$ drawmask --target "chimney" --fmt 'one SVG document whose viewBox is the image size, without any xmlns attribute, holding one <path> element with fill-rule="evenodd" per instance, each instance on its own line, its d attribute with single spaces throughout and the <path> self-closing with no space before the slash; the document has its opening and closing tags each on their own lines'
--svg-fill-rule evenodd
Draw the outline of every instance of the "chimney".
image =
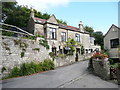
<svg viewBox="0 0 120 90">
<path fill-rule="evenodd" d="M 34 18 L 34 10 L 31 6 L 31 10 L 30 19 L 31 17 Z"/>
<path fill-rule="evenodd" d="M 84 32 L 84 28 L 83 23 L 84 22 L 80 21 L 79 26 L 80 31 Z"/>
</svg>

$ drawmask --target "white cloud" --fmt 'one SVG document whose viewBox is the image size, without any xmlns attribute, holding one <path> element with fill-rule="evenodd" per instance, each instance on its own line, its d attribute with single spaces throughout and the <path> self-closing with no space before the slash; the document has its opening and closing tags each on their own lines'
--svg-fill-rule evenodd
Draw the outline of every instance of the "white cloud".
<svg viewBox="0 0 120 90">
<path fill-rule="evenodd" d="M 118 0 L 15 0 L 17 1 L 19 5 L 28 5 L 28 7 L 34 7 L 32 8 L 39 10 L 37 11 L 42 11 L 47 10 L 58 7 L 66 6 L 67 5 L 71 2 L 113 2 L 111 1 L 116 2 L 120 1 Z"/>
<path fill-rule="evenodd" d="M 60 6 L 64 6 L 68 4 L 70 1 L 71 0 L 15 0 L 17 1 L 19 5 L 28 5 L 29 7 L 33 6 L 32 7 L 40 11 L 42 11 L 46 10 Z"/>
</svg>

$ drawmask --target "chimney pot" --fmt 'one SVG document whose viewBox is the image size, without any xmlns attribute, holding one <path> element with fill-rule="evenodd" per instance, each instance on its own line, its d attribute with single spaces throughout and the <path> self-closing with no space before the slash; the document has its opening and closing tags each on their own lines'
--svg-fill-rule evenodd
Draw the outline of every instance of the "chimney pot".
<svg viewBox="0 0 120 90">
<path fill-rule="evenodd" d="M 80 20 L 79 27 L 80 31 L 84 32 L 83 22 L 81 21 Z"/>
</svg>

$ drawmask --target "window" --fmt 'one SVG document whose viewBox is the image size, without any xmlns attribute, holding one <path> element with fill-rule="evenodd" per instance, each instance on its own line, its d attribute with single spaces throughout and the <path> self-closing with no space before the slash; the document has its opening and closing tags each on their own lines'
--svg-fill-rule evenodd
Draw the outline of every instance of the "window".
<svg viewBox="0 0 120 90">
<path fill-rule="evenodd" d="M 61 41 L 66 41 L 66 33 L 65 32 L 61 32 Z"/>
<path fill-rule="evenodd" d="M 50 28 L 50 37 L 48 38 L 52 39 L 56 39 L 56 29 L 54 28 Z"/>
<path fill-rule="evenodd" d="M 119 39 L 117 38 L 118 39 L 114 39 L 110 40 L 111 48 L 117 48 L 119 44 Z"/>
<path fill-rule="evenodd" d="M 76 41 L 79 42 L 80 42 L 80 35 L 78 34 L 76 34 Z"/>
</svg>

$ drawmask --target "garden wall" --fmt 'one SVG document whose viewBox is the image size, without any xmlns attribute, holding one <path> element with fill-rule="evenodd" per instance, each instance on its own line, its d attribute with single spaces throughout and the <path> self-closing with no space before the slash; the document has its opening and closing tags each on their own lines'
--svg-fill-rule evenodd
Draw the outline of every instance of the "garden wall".
<svg viewBox="0 0 120 90">
<path fill-rule="evenodd" d="M 93 59 L 93 65 L 94 73 L 99 76 L 103 79 L 108 80 L 110 79 L 110 65 L 109 61 L 105 60 L 104 61 L 100 59 L 100 60 Z"/>
<path fill-rule="evenodd" d="M 14 67 L 14 66 L 18 66 L 23 63 L 34 61 L 36 62 L 40 61 L 40 62 L 44 60 L 45 59 L 50 58 L 48 50 L 43 46 L 39 44 L 40 43 L 34 40 L 26 39 L 24 39 L 13 37 L 2 37 L 2 41 L 1 43 L 0 41 L 1 45 L 2 59 L 1 57 L 2 63 L 0 65 L 0 71 L 2 67 L 4 67 L 9 70 L 10 69 Z"/>
<path fill-rule="evenodd" d="M 57 67 L 71 64 L 75 62 L 76 62 L 76 55 L 75 54 L 73 55 L 69 55 L 65 57 L 56 57 L 54 60 L 55 66 Z M 91 54 L 79 55 L 78 56 L 78 60 L 77 61 L 89 60 L 91 58 L 92 54 L 91 52 Z"/>
<path fill-rule="evenodd" d="M 1 61 L 0 66 L 0 71 L 4 66 L 7 70 L 2 74 L 7 74 L 13 67 L 21 65 L 23 63 L 28 63 L 32 61 L 37 62 L 41 62 L 45 60 L 45 59 L 52 58 L 49 55 L 49 49 L 46 49 L 44 46 L 40 45 L 38 40 L 23 39 L 15 37 L 11 37 L 3 36 L 0 38 L 2 39 L 0 43 L 1 45 L 0 50 L 1 50 L 0 54 L 1 52 L 0 63 Z M 56 57 L 54 60 L 55 67 L 64 66 L 62 65 L 67 65 L 71 64 L 77 60 L 75 60 L 76 56 L 75 54 L 73 55 L 72 55 L 64 57 Z M 88 54 L 84 55 L 78 55 L 78 61 L 85 60 L 90 58 L 92 54 Z"/>
<path fill-rule="evenodd" d="M 54 60 L 55 66 L 57 67 L 71 64 L 74 62 L 75 62 L 75 55 L 69 55 L 71 56 L 61 57 L 56 57 Z"/>
</svg>

